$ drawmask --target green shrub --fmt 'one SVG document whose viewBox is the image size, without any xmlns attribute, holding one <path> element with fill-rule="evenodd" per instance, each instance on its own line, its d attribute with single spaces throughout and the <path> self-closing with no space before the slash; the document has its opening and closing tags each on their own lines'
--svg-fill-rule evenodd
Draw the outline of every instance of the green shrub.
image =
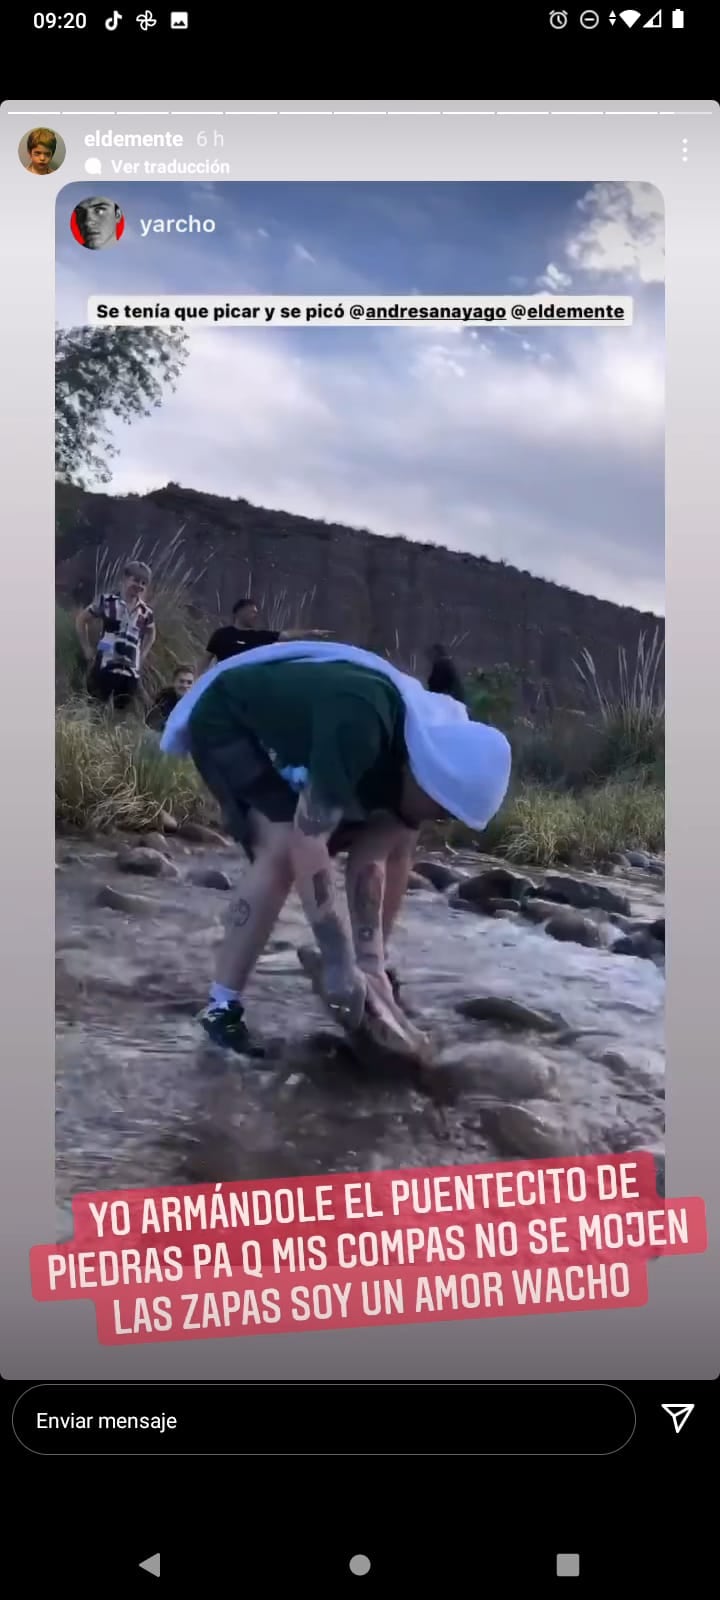
<svg viewBox="0 0 720 1600">
<path fill-rule="evenodd" d="M 167 758 L 160 751 L 156 737 L 131 722 L 114 722 L 110 714 L 89 708 L 83 702 L 65 705 L 56 712 L 56 818 L 60 824 L 76 829 L 143 831 L 157 825 L 162 811 L 168 812 L 179 823 L 188 820 L 217 822 L 216 810 L 191 761 Z"/>
</svg>

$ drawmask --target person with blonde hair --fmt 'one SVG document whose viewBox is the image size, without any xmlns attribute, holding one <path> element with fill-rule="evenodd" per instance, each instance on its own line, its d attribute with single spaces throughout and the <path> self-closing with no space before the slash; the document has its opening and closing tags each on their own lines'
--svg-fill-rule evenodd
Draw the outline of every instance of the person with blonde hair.
<svg viewBox="0 0 720 1600">
<path fill-rule="evenodd" d="M 52 130 L 45 128 L 36 128 L 29 133 L 27 140 L 27 150 L 30 158 L 27 170 L 36 175 L 46 175 L 54 171 L 53 162 L 57 147 L 57 136 Z"/>
</svg>

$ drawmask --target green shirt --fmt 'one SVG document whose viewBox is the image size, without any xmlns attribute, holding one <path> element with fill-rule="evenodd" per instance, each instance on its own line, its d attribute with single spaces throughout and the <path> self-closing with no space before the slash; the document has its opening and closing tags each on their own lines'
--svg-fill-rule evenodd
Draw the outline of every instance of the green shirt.
<svg viewBox="0 0 720 1600">
<path fill-rule="evenodd" d="M 381 675 L 350 663 L 285 660 L 251 666 L 244 664 L 221 673 L 199 699 L 190 717 L 191 736 L 207 745 L 228 744 L 239 731 L 250 729 L 271 757 L 276 768 L 304 767 L 314 788 L 327 805 L 342 809 L 344 821 L 361 820 L 375 810 L 398 811 L 406 752 L 404 737 L 405 704 L 394 685 Z"/>
</svg>

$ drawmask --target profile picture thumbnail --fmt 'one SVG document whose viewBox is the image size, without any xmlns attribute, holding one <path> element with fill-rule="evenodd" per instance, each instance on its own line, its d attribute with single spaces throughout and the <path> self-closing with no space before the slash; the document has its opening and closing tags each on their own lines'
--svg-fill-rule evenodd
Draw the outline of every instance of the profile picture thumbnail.
<svg viewBox="0 0 720 1600">
<path fill-rule="evenodd" d="M 99 250 L 118 243 L 124 232 L 125 222 L 121 208 L 111 198 L 99 196 L 91 196 L 78 202 L 71 216 L 71 230 L 76 241 L 86 249 Z"/>
<path fill-rule="evenodd" d="M 57 171 L 62 165 L 66 156 L 66 147 L 60 135 L 50 128 L 39 127 L 29 131 L 20 141 L 18 148 L 19 160 L 29 173 L 35 175 L 48 175 Z"/>
</svg>

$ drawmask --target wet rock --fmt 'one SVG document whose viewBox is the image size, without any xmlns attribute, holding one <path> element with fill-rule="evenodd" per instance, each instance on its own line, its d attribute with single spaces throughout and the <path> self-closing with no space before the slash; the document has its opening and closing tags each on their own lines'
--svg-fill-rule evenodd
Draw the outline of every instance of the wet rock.
<svg viewBox="0 0 720 1600">
<path fill-rule="evenodd" d="M 493 1141 L 500 1155 L 530 1158 L 561 1157 L 579 1153 L 572 1142 L 557 1123 L 517 1105 L 506 1105 L 496 1108 L 486 1108 L 482 1115 L 482 1123 L 486 1132 Z"/>
<path fill-rule="evenodd" d="M 164 810 L 159 813 L 158 822 L 160 827 L 166 833 L 176 833 L 178 830 L 178 822 L 171 814 Z"/>
<path fill-rule="evenodd" d="M 647 853 L 639 850 L 626 850 L 625 855 L 626 859 L 630 866 L 637 869 L 646 870 L 648 869 L 650 858 Z"/>
<path fill-rule="evenodd" d="M 522 902 L 526 896 L 534 892 L 534 884 L 527 878 L 503 868 L 492 868 L 480 874 L 464 880 L 459 884 L 457 892 L 459 897 L 474 904 L 487 905 L 490 900 Z"/>
<path fill-rule="evenodd" d="M 413 877 L 419 877 L 441 892 L 461 882 L 460 874 L 442 864 L 428 861 L 417 861 L 414 865 Z"/>
<path fill-rule="evenodd" d="M 521 907 L 522 915 L 530 921 L 537 924 L 544 922 L 557 915 L 557 903 L 534 897 L 525 900 Z"/>
<path fill-rule="evenodd" d="M 516 1028 L 548 1033 L 568 1026 L 563 1018 L 538 1011 L 504 996 L 482 996 L 461 1002 L 455 1007 L 460 1015 L 477 1021 L 490 1021 Z"/>
<path fill-rule="evenodd" d="M 180 874 L 176 866 L 161 851 L 150 848 L 127 846 L 120 850 L 116 858 L 118 869 L 125 873 L 156 877 L 179 878 Z"/>
<path fill-rule="evenodd" d="M 510 899 L 492 898 L 487 901 L 487 909 L 493 915 L 500 913 L 519 913 L 521 910 L 521 904 L 520 900 Z"/>
<path fill-rule="evenodd" d="M 222 870 L 212 867 L 192 869 L 188 874 L 187 881 L 195 886 L 227 891 L 231 890 L 233 886 L 229 877 Z"/>
<path fill-rule="evenodd" d="M 633 917 L 629 917 L 619 913 L 609 913 L 607 917 L 609 924 L 626 934 L 631 934 L 639 931 L 648 926 L 644 920 Z"/>
<path fill-rule="evenodd" d="M 578 914 L 568 912 L 553 917 L 546 925 L 546 933 L 557 941 L 575 943 L 586 948 L 595 948 L 600 946 L 602 942 L 600 930 L 595 922 Z"/>
<path fill-rule="evenodd" d="M 192 843 L 208 845 L 221 848 L 230 848 L 232 842 L 215 830 L 193 821 L 186 821 L 178 827 L 178 837 Z"/>
<path fill-rule="evenodd" d="M 141 836 L 141 848 L 151 849 L 158 852 L 169 859 L 171 855 L 170 848 L 168 842 L 163 833 L 153 831 Z"/>
<path fill-rule="evenodd" d="M 627 897 L 601 884 L 579 880 L 557 874 L 547 874 L 539 891 L 540 897 L 566 905 L 580 911 L 596 907 L 608 912 L 615 912 L 627 915 L 631 915 L 631 906 Z"/>
<path fill-rule="evenodd" d="M 346 1040 L 360 1065 L 371 1071 L 408 1073 L 418 1080 L 433 1066 L 433 1054 L 428 1038 L 414 1027 L 409 1018 L 404 1018 L 402 1027 L 390 1008 L 376 1002 L 377 1008 L 375 1013 L 367 1011 L 358 1029 L 344 1029 Z M 312 984 L 314 992 L 326 1004 L 321 981 L 321 964 L 318 952 L 312 947 L 304 946 L 297 950 L 298 960 Z"/>
<path fill-rule="evenodd" d="M 664 944 L 647 933 L 639 932 L 620 939 L 613 945 L 613 953 L 617 955 L 634 956 L 641 959 L 655 960 L 662 959 L 665 954 Z"/>
<path fill-rule="evenodd" d="M 665 918 L 663 917 L 651 923 L 647 928 L 647 932 L 650 937 L 665 946 Z"/>
<path fill-rule="evenodd" d="M 609 858 L 610 863 L 618 866 L 626 869 L 629 864 L 627 856 L 622 852 L 612 852 Z"/>
<path fill-rule="evenodd" d="M 648 872 L 655 876 L 664 878 L 665 874 L 665 867 L 664 863 L 656 859 L 651 859 L 648 864 Z"/>
<path fill-rule="evenodd" d="M 154 910 L 152 902 L 143 897 L 126 893 L 116 889 L 109 885 L 105 885 L 100 890 L 96 899 L 96 904 L 131 915 L 147 915 Z"/>
<path fill-rule="evenodd" d="M 479 1090 L 505 1100 L 544 1098 L 554 1090 L 556 1074 L 552 1066 L 539 1051 L 520 1045 L 496 1040 L 474 1046 L 458 1045 L 443 1053 L 438 1062 L 438 1067 L 450 1073 L 459 1088 Z"/>
<path fill-rule="evenodd" d="M 410 872 L 408 880 L 408 890 L 412 891 L 423 890 L 427 890 L 429 886 L 432 886 L 430 880 L 424 876 L 416 872 Z"/>
</svg>

